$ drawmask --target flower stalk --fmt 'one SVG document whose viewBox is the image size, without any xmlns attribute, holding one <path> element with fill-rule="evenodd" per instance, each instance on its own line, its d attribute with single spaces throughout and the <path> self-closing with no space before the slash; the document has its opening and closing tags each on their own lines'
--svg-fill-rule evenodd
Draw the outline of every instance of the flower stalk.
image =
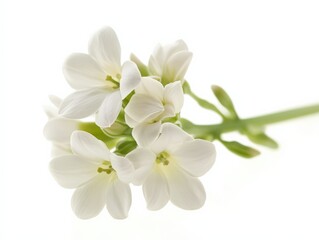
<svg viewBox="0 0 319 240">
<path fill-rule="evenodd" d="M 193 123 L 186 119 L 182 118 L 180 119 L 182 126 L 184 130 L 198 138 L 211 139 L 209 140 L 218 139 L 220 135 L 224 133 L 238 131 L 240 132 L 248 126 L 255 126 L 262 127 L 273 124 L 313 114 L 319 113 L 319 104 L 302 107 L 278 112 L 250 118 L 243 119 L 227 120 L 219 124 L 205 125 L 198 125 Z"/>
</svg>

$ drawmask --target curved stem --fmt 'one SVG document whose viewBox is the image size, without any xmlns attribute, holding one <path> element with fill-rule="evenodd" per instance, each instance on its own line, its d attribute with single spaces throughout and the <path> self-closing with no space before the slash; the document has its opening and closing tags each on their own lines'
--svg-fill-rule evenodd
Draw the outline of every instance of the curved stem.
<svg viewBox="0 0 319 240">
<path fill-rule="evenodd" d="M 319 113 L 319 104 L 312 105 L 293 109 L 274 113 L 264 115 L 250 118 L 234 120 L 229 120 L 222 122 L 224 123 L 209 125 L 197 125 L 192 123 L 186 119 L 181 119 L 182 125 L 184 130 L 200 138 L 210 139 L 214 139 L 218 138 L 223 133 L 235 131 L 239 131 L 243 129 L 248 125 L 259 126 L 264 126 L 272 124 L 305 116 L 317 113 Z"/>
</svg>

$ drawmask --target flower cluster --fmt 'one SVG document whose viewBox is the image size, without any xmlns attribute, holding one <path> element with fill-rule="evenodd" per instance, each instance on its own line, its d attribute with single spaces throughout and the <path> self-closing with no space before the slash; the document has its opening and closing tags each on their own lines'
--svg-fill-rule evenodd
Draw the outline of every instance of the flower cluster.
<svg viewBox="0 0 319 240">
<path fill-rule="evenodd" d="M 117 36 L 111 27 L 105 27 L 95 34 L 89 44 L 88 54 L 78 53 L 73 54 L 64 62 L 63 73 L 68 83 L 75 91 L 62 100 L 53 96 L 49 97 L 54 106 L 46 110 L 49 119 L 44 128 L 44 136 L 53 143 L 52 160 L 50 164 L 50 170 L 54 178 L 62 187 L 76 189 L 72 198 L 72 209 L 79 218 L 86 219 L 97 216 L 105 206 L 112 217 L 122 219 L 127 217 L 131 204 L 131 193 L 130 184 L 141 185 L 148 209 L 153 210 L 161 209 L 170 201 L 175 205 L 183 209 L 193 210 L 202 207 L 206 198 L 204 187 L 198 178 L 206 173 L 212 166 L 215 160 L 215 149 L 213 143 L 200 139 L 194 139 L 193 136 L 184 131 L 179 120 L 183 103 L 184 93 L 183 89 L 184 77 L 192 57 L 185 43 L 181 40 L 169 45 L 157 45 L 146 66 L 132 54 L 131 60 L 121 63 L 121 49 Z"/>
</svg>

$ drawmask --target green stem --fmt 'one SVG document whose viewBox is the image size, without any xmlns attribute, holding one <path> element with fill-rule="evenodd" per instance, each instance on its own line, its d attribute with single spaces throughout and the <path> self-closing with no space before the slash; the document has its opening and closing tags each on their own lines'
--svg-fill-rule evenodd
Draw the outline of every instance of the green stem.
<svg viewBox="0 0 319 240">
<path fill-rule="evenodd" d="M 221 134 L 226 132 L 239 131 L 250 125 L 255 126 L 264 126 L 280 122 L 297 118 L 317 113 L 319 113 L 319 104 L 314 104 L 316 105 L 312 105 L 304 107 L 278 112 L 250 118 L 235 120 L 228 120 L 223 122 L 223 123 L 211 125 L 196 125 L 185 119 L 181 119 L 182 125 L 184 130 L 194 135 L 199 138 L 203 138 L 212 140 L 220 137 Z"/>
</svg>

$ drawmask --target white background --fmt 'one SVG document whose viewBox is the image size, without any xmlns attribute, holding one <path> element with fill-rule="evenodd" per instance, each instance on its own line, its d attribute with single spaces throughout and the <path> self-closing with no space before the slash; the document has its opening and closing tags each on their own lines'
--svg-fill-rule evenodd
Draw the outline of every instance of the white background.
<svg viewBox="0 0 319 240">
<path fill-rule="evenodd" d="M 134 188 L 133 195 L 134 200 L 128 219 L 121 221 L 112 219 L 105 210 L 96 218 L 85 221 L 75 218 L 70 207 L 71 191 L 59 187 L 48 172 L 50 145 L 42 136 L 42 129 L 46 121 L 42 106 L 48 103 L 47 95 L 54 94 L 63 97 L 71 92 L 62 75 L 61 66 L 65 58 L 72 52 L 87 52 L 87 43 L 92 34 L 104 25 L 110 25 L 116 30 L 122 46 L 122 56 L 124 61 L 132 51 L 146 61 L 156 43 L 184 39 L 195 56 L 186 76 L 194 90 L 206 98 L 212 98 L 209 88 L 211 84 L 218 84 L 224 87 L 232 97 L 242 118 L 318 102 L 319 58 L 319 1 L 300 0 L 234 1 L 186 1 L 150 1 L 94 0 L 86 1 L 0 0 L 0 46 L 1 112 L 0 207 L 0 239 L 186 239 L 246 239 L 319 239 L 319 173 L 319 132 L 318 115 L 268 127 L 268 133 L 280 142 L 280 150 L 274 151 L 260 148 L 264 154 L 252 160 L 246 160 L 228 153 L 220 144 L 216 144 L 218 155 L 216 163 L 209 173 L 202 178 L 207 192 L 207 201 L 202 209 L 195 211 L 180 210 L 170 204 L 160 211 L 151 212 L 146 209 L 140 188 Z M 184 116 L 189 116 L 196 122 L 212 122 L 214 118 L 210 112 L 199 111 L 196 105 L 187 100 L 184 109 Z"/>
</svg>

